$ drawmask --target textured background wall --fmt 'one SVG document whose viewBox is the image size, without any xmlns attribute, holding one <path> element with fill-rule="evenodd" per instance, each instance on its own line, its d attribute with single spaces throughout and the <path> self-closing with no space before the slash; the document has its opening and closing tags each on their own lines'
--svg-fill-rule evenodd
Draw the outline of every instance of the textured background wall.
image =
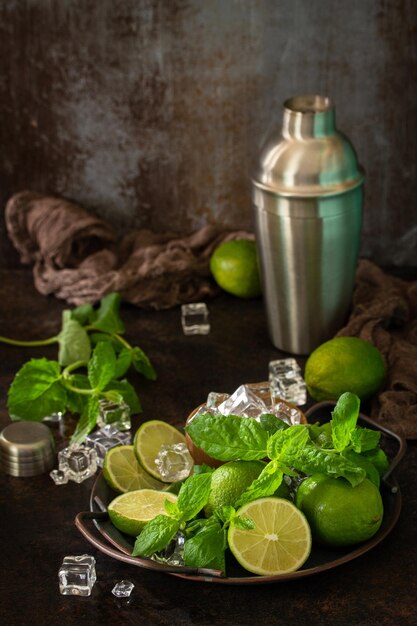
<svg viewBox="0 0 417 626">
<path fill-rule="evenodd" d="M 250 172 L 267 132 L 280 126 L 282 101 L 293 95 L 314 92 L 329 96 L 335 101 L 338 126 L 353 142 L 367 174 L 362 254 L 384 265 L 416 265 L 417 245 L 416 169 L 417 165 L 417 6 L 414 0 L 133 0 L 4 0 L 0 4 L 0 211 L 11 194 L 24 188 L 64 195 L 110 221 L 122 231 L 136 227 L 189 232 L 209 221 L 227 227 L 251 227 Z M 2 218 L 0 229 L 0 266 L 17 266 L 18 256 L 8 241 Z"/>
</svg>

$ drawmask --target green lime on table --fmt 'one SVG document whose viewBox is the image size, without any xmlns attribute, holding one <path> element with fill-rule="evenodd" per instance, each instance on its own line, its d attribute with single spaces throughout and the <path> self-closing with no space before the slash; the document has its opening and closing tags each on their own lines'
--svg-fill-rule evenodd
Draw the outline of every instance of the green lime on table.
<svg viewBox="0 0 417 626">
<path fill-rule="evenodd" d="M 245 298 L 253 298 L 261 295 L 262 291 L 260 277 L 256 245 L 253 240 L 240 239 L 225 242 L 217 247 L 210 258 L 210 270 L 215 280 L 220 287 L 227 292 L 238 297 Z"/>
<path fill-rule="evenodd" d="M 107 510 L 111 521 L 116 528 L 125 533 L 132 536 L 137 536 L 142 530 L 147 522 L 153 519 L 160 514 L 166 514 L 164 504 L 166 500 L 176 503 L 178 497 L 174 494 L 150 489 L 142 489 L 122 494 L 116 497 L 109 505 Z"/>
<path fill-rule="evenodd" d="M 159 420 L 150 420 L 140 426 L 135 435 L 133 444 L 136 457 L 141 465 L 150 475 L 159 480 L 165 482 L 173 482 L 165 479 L 160 473 L 155 461 L 162 445 L 172 445 L 180 443 L 185 444 L 185 436 L 176 428 L 170 424 Z"/>
<path fill-rule="evenodd" d="M 127 445 L 123 446 L 117 446 L 109 450 L 105 457 L 103 465 L 103 477 L 111 488 L 121 493 L 147 488 L 158 490 L 164 489 L 166 487 L 165 483 L 159 481 L 146 472 L 138 462 L 135 454 L 133 445 Z"/>
<path fill-rule="evenodd" d="M 349 546 L 366 541 L 373 537 L 380 527 L 383 519 L 383 502 L 379 489 L 370 481 L 366 479 L 354 487 L 344 478 L 333 478 L 320 474 L 313 474 L 302 482 L 298 488 L 296 495 L 295 503 L 305 515 L 311 527 L 313 538 L 317 542 L 330 546 Z"/>
<path fill-rule="evenodd" d="M 370 343 L 358 337 L 336 337 L 322 344 L 311 353 L 306 363 L 304 376 L 308 391 L 312 398 L 318 401 L 327 400 L 337 400 L 341 394 L 347 391 L 354 393 L 361 399 L 368 398 L 378 391 L 384 382 L 386 371 L 385 363 L 379 350 Z"/>
<path fill-rule="evenodd" d="M 285 499 L 273 497 L 268 497 L 255 500 L 241 507 L 236 513 L 240 516 L 252 520 L 255 528 L 249 529 L 241 529 L 236 523 L 232 522 L 228 532 L 228 543 L 231 551 L 239 563 L 247 570 L 253 573 L 266 576 L 279 575 L 298 570 L 306 561 L 311 551 L 311 533 L 309 525 L 303 513 L 291 502 Z"/>
</svg>

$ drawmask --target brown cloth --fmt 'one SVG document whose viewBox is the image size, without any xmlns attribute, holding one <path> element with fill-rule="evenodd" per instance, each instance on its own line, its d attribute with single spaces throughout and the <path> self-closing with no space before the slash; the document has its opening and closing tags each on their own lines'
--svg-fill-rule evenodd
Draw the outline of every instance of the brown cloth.
<svg viewBox="0 0 417 626">
<path fill-rule="evenodd" d="M 76 205 L 62 198 L 47 196 L 29 191 L 23 191 L 12 196 L 6 205 L 5 220 L 9 236 L 19 253 L 23 263 L 33 264 L 35 288 L 43 295 L 53 294 L 73 305 L 96 302 L 107 293 L 119 292 L 123 300 L 139 307 L 150 309 L 162 309 L 211 297 L 219 291 L 210 275 L 209 260 L 212 252 L 223 241 L 240 238 L 253 239 L 253 235 L 244 231 L 221 232 L 213 226 L 206 226 L 190 235 L 184 237 L 171 233 L 155 233 L 144 229 L 134 230 L 119 241 L 110 225 Z"/>
<path fill-rule="evenodd" d="M 360 260 L 357 270 L 352 312 L 346 326 L 337 335 L 358 336 L 376 346 L 384 357 L 387 367 L 387 379 L 381 392 L 374 397 L 371 406 L 371 417 L 384 426 L 406 438 L 413 439 L 417 438 L 417 281 L 406 281 L 385 273 L 369 260 Z"/>
</svg>

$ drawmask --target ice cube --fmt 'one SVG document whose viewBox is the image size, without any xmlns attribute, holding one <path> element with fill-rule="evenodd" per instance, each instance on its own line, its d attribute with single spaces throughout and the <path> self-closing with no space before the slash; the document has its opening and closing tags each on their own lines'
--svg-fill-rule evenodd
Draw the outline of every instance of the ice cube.
<svg viewBox="0 0 417 626">
<path fill-rule="evenodd" d="M 134 587 L 134 583 L 130 581 L 126 580 L 121 580 L 113 587 L 112 592 L 113 595 L 119 598 L 129 597 Z"/>
<path fill-rule="evenodd" d="M 218 406 L 218 411 L 224 415 L 236 415 L 246 417 L 250 417 L 259 418 L 262 413 L 267 413 L 268 411 L 267 407 L 264 401 L 257 395 L 246 385 L 240 385 L 233 394 Z"/>
<path fill-rule="evenodd" d="M 92 556 L 86 554 L 78 556 L 68 556 L 64 557 L 63 561 L 58 573 L 60 594 L 67 595 L 89 596 L 96 581 L 95 560 Z"/>
<path fill-rule="evenodd" d="M 156 458 L 155 463 L 162 478 L 167 481 L 172 482 L 183 480 L 189 476 L 193 467 L 193 460 L 185 443 L 178 443 L 176 444 L 163 444 L 160 449 Z"/>
<path fill-rule="evenodd" d="M 209 315 L 208 306 L 204 303 L 200 302 L 200 303 L 185 304 L 181 306 L 181 320 L 183 331 L 185 335 L 193 335 L 197 334 L 204 335 L 209 334 L 210 330 Z"/>
<path fill-rule="evenodd" d="M 97 454 L 95 450 L 80 444 L 73 444 L 58 453 L 59 470 L 60 470 L 67 474 L 69 480 L 80 483 L 95 474 L 97 467 Z"/>
</svg>

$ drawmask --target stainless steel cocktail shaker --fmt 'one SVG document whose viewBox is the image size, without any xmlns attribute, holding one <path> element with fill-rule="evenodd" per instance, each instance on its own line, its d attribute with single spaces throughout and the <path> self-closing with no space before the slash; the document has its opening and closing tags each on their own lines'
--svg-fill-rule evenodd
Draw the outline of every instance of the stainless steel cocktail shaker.
<svg viewBox="0 0 417 626">
<path fill-rule="evenodd" d="M 259 167 L 253 179 L 253 196 L 255 233 L 259 257 L 267 320 L 272 343 L 281 350 L 296 354 L 308 354 L 321 343 L 332 337 L 346 321 L 350 308 L 361 236 L 364 175 L 351 142 L 335 128 L 334 106 L 328 98 L 317 95 L 293 97 L 285 102 L 281 135 L 267 143 L 260 156 Z"/>
</svg>

